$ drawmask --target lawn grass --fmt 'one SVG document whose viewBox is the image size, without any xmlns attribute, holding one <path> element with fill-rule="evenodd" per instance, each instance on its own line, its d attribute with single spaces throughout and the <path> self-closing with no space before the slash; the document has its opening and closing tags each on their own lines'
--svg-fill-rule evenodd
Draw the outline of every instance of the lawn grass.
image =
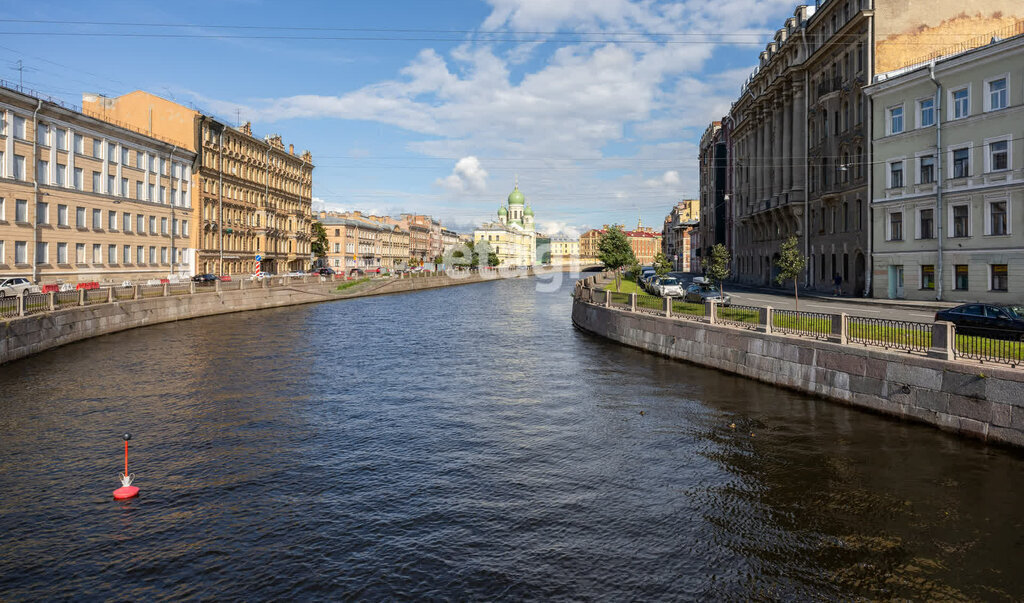
<svg viewBox="0 0 1024 603">
<path fill-rule="evenodd" d="M 363 283 L 368 282 L 371 278 L 366 277 L 351 281 L 347 281 L 338 285 L 336 288 L 337 291 L 342 291 Z"/>
</svg>

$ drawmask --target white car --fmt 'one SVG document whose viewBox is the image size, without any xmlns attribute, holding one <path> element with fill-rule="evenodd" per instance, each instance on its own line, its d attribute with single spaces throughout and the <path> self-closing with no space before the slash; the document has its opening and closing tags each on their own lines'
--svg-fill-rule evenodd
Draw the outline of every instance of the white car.
<svg viewBox="0 0 1024 603">
<path fill-rule="evenodd" d="M 664 277 L 659 280 L 657 287 L 658 295 L 662 297 L 681 297 L 685 294 L 683 288 L 680 282 L 676 279 L 672 277 Z"/>
<path fill-rule="evenodd" d="M 28 293 L 41 293 L 41 287 L 32 284 L 27 278 L 21 277 L 14 277 L 0 280 L 0 297 L 15 296 L 20 295 L 24 290 Z"/>
</svg>

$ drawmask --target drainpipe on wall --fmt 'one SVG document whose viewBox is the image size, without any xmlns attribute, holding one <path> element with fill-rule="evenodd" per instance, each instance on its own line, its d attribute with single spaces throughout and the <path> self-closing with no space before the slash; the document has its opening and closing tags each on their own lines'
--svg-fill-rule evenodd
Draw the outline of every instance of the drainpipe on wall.
<svg viewBox="0 0 1024 603">
<path fill-rule="evenodd" d="M 804 132 L 803 149 L 804 193 L 804 244 L 803 254 L 805 258 L 809 258 L 809 242 L 810 236 L 809 215 L 810 211 L 809 202 L 809 194 L 810 184 L 807 152 L 809 145 L 808 119 L 810 102 L 809 101 L 811 92 L 808 71 L 804 68 L 804 99 L 803 128 Z M 804 51 L 804 60 L 805 64 L 810 58 L 806 38 L 806 22 L 801 29 L 801 40 Z M 810 288 L 812 277 L 810 266 L 812 262 L 808 262 L 805 271 L 805 288 Z"/>
<path fill-rule="evenodd" d="M 942 86 L 935 76 L 935 64 L 933 60 L 929 67 L 929 76 L 936 88 L 935 97 L 936 155 L 935 159 L 936 169 L 936 215 L 933 221 L 936 225 L 937 247 L 936 281 L 935 286 L 937 300 L 941 301 L 943 297 L 943 277 L 944 273 L 943 260 L 943 223 L 944 223 L 942 190 L 943 180 L 942 166 L 941 115 L 941 106 Z"/>
<path fill-rule="evenodd" d="M 175 275 L 175 262 L 176 256 L 174 224 L 175 226 L 175 205 L 173 197 L 170 204 L 171 208 L 171 226 L 170 230 L 171 240 L 171 274 Z M 168 181 L 169 185 L 173 184 L 171 177 L 173 173 L 173 158 L 176 147 L 172 145 L 172 148 L 168 156 Z M 184 191 L 178 191 L 182 193 Z"/>
<path fill-rule="evenodd" d="M 38 113 L 42 106 L 42 100 L 37 98 L 37 106 L 33 113 L 33 135 L 32 160 L 34 165 L 30 166 L 34 175 L 33 180 L 34 202 L 36 215 L 34 220 L 33 229 L 32 277 L 33 283 L 39 285 L 38 268 L 38 256 L 39 222 L 38 215 L 40 199 L 39 184 L 38 161 L 37 155 L 38 149 Z"/>
<path fill-rule="evenodd" d="M 867 255 L 865 261 L 865 289 L 863 293 L 863 297 L 871 297 L 873 273 L 873 162 L 869 161 L 867 168 L 867 209 L 868 213 L 867 228 Z M 873 52 L 875 43 L 874 18 L 868 20 L 868 43 L 866 47 L 866 63 L 865 68 L 869 70 L 869 75 L 867 79 L 869 86 L 874 76 L 874 56 Z M 872 130 L 873 126 L 873 101 L 872 97 L 867 97 L 865 111 L 865 130 L 867 141 L 867 155 L 870 158 L 874 159 Z"/>
</svg>

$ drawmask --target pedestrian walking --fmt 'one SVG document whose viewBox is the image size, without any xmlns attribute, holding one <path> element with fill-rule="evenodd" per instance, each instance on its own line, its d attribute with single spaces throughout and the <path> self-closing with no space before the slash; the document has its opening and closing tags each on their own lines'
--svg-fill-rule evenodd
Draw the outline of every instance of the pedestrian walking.
<svg viewBox="0 0 1024 603">
<path fill-rule="evenodd" d="M 833 279 L 833 296 L 840 296 L 842 293 L 842 277 L 837 273 L 835 273 Z"/>
</svg>

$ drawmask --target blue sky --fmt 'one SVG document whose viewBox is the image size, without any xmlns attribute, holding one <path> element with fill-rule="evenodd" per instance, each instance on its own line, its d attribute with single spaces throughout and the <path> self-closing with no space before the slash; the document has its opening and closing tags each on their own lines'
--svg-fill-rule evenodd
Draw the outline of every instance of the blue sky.
<svg viewBox="0 0 1024 603">
<path fill-rule="evenodd" d="M 405 210 L 431 214 L 462 231 L 493 217 L 517 178 L 544 231 L 574 234 L 609 222 L 659 224 L 676 200 L 698 196 L 697 145 L 707 123 L 725 113 L 769 38 L 797 5 L 783 0 L 692 1 L 556 0 L 263 2 L 256 0 L 202 2 L 0 2 L 0 79 L 18 82 L 17 60 L 23 61 L 25 86 L 78 105 L 83 91 L 116 96 L 139 88 L 197 107 L 229 122 L 252 120 L 255 135 L 278 133 L 298 150 L 309 149 L 314 156 L 314 197 L 331 208 L 394 214 Z"/>
</svg>

